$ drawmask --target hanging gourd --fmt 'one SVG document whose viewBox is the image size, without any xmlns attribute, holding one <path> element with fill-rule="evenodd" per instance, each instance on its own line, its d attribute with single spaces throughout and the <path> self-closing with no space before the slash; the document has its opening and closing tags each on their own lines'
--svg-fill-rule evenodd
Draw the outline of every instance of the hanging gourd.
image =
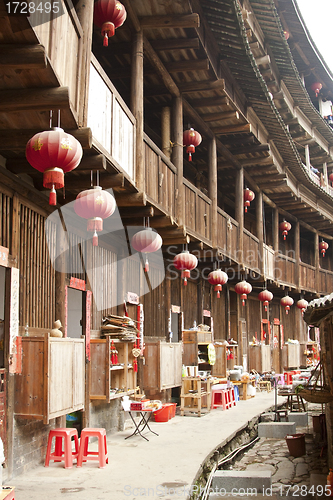
<svg viewBox="0 0 333 500">
<path fill-rule="evenodd" d="M 250 203 L 254 200 L 255 196 L 255 193 L 251 190 L 249 188 L 245 188 L 247 189 L 244 189 L 244 201 L 245 213 L 247 213 L 247 210 L 250 205 Z"/>
<path fill-rule="evenodd" d="M 153 228 L 147 228 L 138 232 L 132 237 L 131 242 L 132 247 L 137 251 L 145 254 L 150 253 L 157 252 L 161 247 L 163 242 L 161 236 L 156 232 L 151 229 Z M 149 264 L 148 259 L 146 254 L 145 265 L 145 272 L 149 272 Z"/>
<path fill-rule="evenodd" d="M 282 233 L 284 241 L 285 239 L 286 241 L 286 236 L 287 236 L 289 231 L 290 231 L 292 226 L 291 225 L 290 223 L 284 220 L 280 223 L 279 228 Z"/>
<path fill-rule="evenodd" d="M 315 93 L 315 95 L 317 98 L 320 91 L 322 88 L 322 83 L 318 82 L 316 82 L 311 85 L 311 91 L 312 89 Z"/>
<path fill-rule="evenodd" d="M 195 151 L 195 147 L 199 146 L 202 140 L 202 138 L 200 134 L 192 128 L 191 128 L 183 132 L 183 143 L 185 147 L 186 145 L 186 152 L 188 153 L 189 157 L 189 161 L 192 161 L 192 155 Z"/>
<path fill-rule="evenodd" d="M 296 304 L 299 309 L 301 309 L 301 310 L 303 316 L 304 312 L 308 305 L 308 301 L 306 301 L 306 300 L 302 298 L 303 299 L 298 300 L 297 304 Z"/>
<path fill-rule="evenodd" d="M 208 276 L 208 280 L 211 285 L 214 285 L 214 289 L 217 293 L 217 298 L 220 298 L 220 291 L 222 290 L 222 286 L 228 281 L 228 275 L 223 271 L 219 269 L 217 269 L 211 272 L 210 272 Z"/>
<path fill-rule="evenodd" d="M 235 285 L 235 292 L 241 296 L 242 304 L 244 307 L 245 305 L 245 300 L 247 299 L 247 295 L 252 292 L 252 287 L 250 283 L 249 283 L 244 280 L 240 282 Z"/>
<path fill-rule="evenodd" d="M 98 237 L 97 233 L 103 231 L 103 219 L 107 218 L 113 214 L 116 207 L 116 203 L 114 197 L 109 192 L 104 190 L 100 186 L 96 186 L 78 194 L 74 203 L 74 211 L 80 217 L 88 219 L 87 224 L 87 232 L 93 232 L 93 246 L 98 246 Z"/>
<path fill-rule="evenodd" d="M 265 306 L 265 311 L 267 311 L 267 306 L 268 308 L 269 303 L 273 298 L 273 294 L 269 291 L 265 289 L 258 294 L 258 299 L 263 302 L 264 308 Z"/>
<path fill-rule="evenodd" d="M 28 142 L 26 146 L 26 157 L 31 166 L 37 170 L 43 173 L 43 187 L 50 189 L 49 204 L 55 206 L 57 202 L 56 195 L 56 190 L 64 187 L 64 173 L 68 172 L 76 168 L 79 164 L 83 155 L 82 147 L 78 140 L 58 127 L 56 127 L 51 130 L 38 133 L 33 136 Z"/>
<path fill-rule="evenodd" d="M 198 261 L 195 255 L 192 254 L 188 251 L 184 251 L 174 257 L 173 263 L 176 269 L 182 271 L 182 275 L 181 276 L 184 280 L 184 286 L 188 285 L 187 284 L 187 280 L 190 276 L 190 271 L 197 267 Z"/>
<path fill-rule="evenodd" d="M 319 249 L 323 257 L 325 257 L 325 255 L 326 251 L 329 247 L 328 243 L 323 240 L 319 243 Z"/>
<path fill-rule="evenodd" d="M 285 309 L 286 314 L 288 314 L 289 311 L 291 306 L 294 304 L 294 300 L 290 297 L 287 295 L 281 299 L 280 303 Z"/>
<path fill-rule="evenodd" d="M 98 0 L 94 5 L 94 22 L 97 27 L 101 28 L 101 33 L 104 37 L 103 42 L 103 46 L 108 46 L 108 38 L 113 36 L 116 28 L 120 27 L 126 19 L 127 14 L 124 6 L 117 0 Z"/>
</svg>

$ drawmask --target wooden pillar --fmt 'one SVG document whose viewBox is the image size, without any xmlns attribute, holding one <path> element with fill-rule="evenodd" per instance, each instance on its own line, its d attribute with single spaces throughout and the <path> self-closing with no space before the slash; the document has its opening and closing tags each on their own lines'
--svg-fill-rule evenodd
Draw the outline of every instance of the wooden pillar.
<svg viewBox="0 0 333 500">
<path fill-rule="evenodd" d="M 295 282 L 297 289 L 299 289 L 300 283 L 300 225 L 298 220 L 294 225 L 295 230 L 294 237 L 295 258 L 296 262 L 295 271 Z"/>
<path fill-rule="evenodd" d="M 143 90 L 143 33 L 142 30 L 134 34 L 132 50 L 132 57 L 131 92 L 131 110 L 136 120 L 136 139 L 135 174 L 136 184 L 140 192 L 145 190 L 144 152 L 144 144 L 143 140 L 144 134 L 144 113 Z"/>
<path fill-rule="evenodd" d="M 244 205 L 243 201 L 244 193 L 243 195 L 244 187 L 244 172 L 243 167 L 236 171 L 235 199 L 235 218 L 239 225 L 239 246 L 238 250 L 239 254 L 237 260 L 242 265 L 244 261 L 243 254 L 244 249 L 243 244 L 244 214 Z"/>
<path fill-rule="evenodd" d="M 88 99 L 89 83 L 90 71 L 90 67 L 92 44 L 93 22 L 92 23 L 93 15 L 94 3 L 83 0 L 78 0 L 75 9 L 83 30 L 83 35 L 80 42 L 81 44 L 81 52 L 78 87 L 78 97 L 79 95 L 78 110 L 79 114 L 78 119 L 78 123 L 80 127 L 87 127 Z"/>
<path fill-rule="evenodd" d="M 279 213 L 277 208 L 275 208 L 273 214 L 273 248 L 276 253 L 279 251 Z"/>
<path fill-rule="evenodd" d="M 263 259 L 264 255 L 264 250 L 263 245 L 264 241 L 263 214 L 263 196 L 260 190 L 256 195 L 256 233 L 259 240 L 259 246 L 258 250 L 259 254 L 258 256 L 259 266 L 259 270 L 260 274 L 264 274 L 265 270 L 264 261 Z"/>
<path fill-rule="evenodd" d="M 325 189 L 329 184 L 329 181 L 327 167 L 327 162 L 324 162 L 323 165 L 323 171 L 324 185 Z"/>
<path fill-rule="evenodd" d="M 310 169 L 311 164 L 310 155 L 310 151 L 309 146 L 307 143 L 305 146 L 305 154 L 306 166 L 309 171 Z"/>
<path fill-rule="evenodd" d="M 315 233 L 314 245 L 315 259 L 315 281 L 316 279 L 315 288 L 317 290 L 319 290 L 319 282 L 320 278 L 319 271 L 319 257 L 320 253 L 319 248 L 319 235 L 317 231 Z"/>
<path fill-rule="evenodd" d="M 177 170 L 176 191 L 176 217 L 179 225 L 184 225 L 185 207 L 183 177 L 183 106 L 182 97 L 175 97 L 173 100 L 172 126 L 173 136 L 173 142 L 172 161 Z"/>
<path fill-rule="evenodd" d="M 171 155 L 171 108 L 169 107 L 164 107 L 162 108 L 161 119 L 161 132 L 162 150 L 165 155 L 170 159 Z"/>
<path fill-rule="evenodd" d="M 65 252 L 67 248 L 66 233 L 62 225 L 59 224 L 57 227 L 57 248 L 56 253 L 57 257 L 57 261 L 55 273 L 55 318 L 52 318 L 52 325 L 49 326 L 53 328 L 53 321 L 60 320 L 63 327 L 63 332 L 65 332 L 66 318 L 66 276 L 65 272 L 66 268 L 66 261 Z"/>
<path fill-rule="evenodd" d="M 217 155 L 216 138 L 214 137 L 209 141 L 208 154 L 208 195 L 211 200 L 211 236 L 212 246 L 214 249 L 217 245 Z"/>
</svg>

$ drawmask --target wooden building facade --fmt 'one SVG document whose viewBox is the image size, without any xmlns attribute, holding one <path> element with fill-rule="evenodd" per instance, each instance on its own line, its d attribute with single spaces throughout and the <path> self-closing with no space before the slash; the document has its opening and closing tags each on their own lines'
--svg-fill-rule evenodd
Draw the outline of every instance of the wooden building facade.
<svg viewBox="0 0 333 500">
<path fill-rule="evenodd" d="M 107 340 L 99 338 L 102 319 L 109 314 L 124 315 L 124 300 L 130 315 L 136 321 L 139 308 L 129 296 L 138 298 L 144 313 L 144 337 L 167 341 L 172 330 L 174 342 L 182 342 L 182 331 L 199 324 L 209 324 L 217 342 L 232 338 L 238 345 L 237 362 L 250 369 L 250 342 L 255 338 L 271 346 L 271 367 L 278 373 L 284 370 L 285 339 L 307 343 L 308 331 L 296 303 L 303 295 L 308 300 L 333 291 L 333 191 L 328 180 L 333 162 L 333 133 L 325 109 L 333 97 L 333 77 L 314 49 L 294 1 L 288 0 L 235 0 L 123 1 L 128 17 L 104 48 L 102 35 L 93 22 L 93 2 L 62 0 L 60 13 L 32 12 L 28 15 L 8 11 L 10 5 L 0 1 L 0 131 L 0 261 L 3 364 L 5 402 L 2 435 L 6 447 L 7 476 L 21 473 L 44 458 L 49 426 L 64 425 L 66 414 L 82 409 L 83 425 L 102 426 L 111 432 L 121 428 L 119 388 L 132 395 L 137 384 L 130 343 L 119 346 L 123 372 L 110 374 Z M 41 175 L 25 159 L 26 142 L 36 133 L 51 126 L 59 126 L 79 140 L 84 154 L 78 167 L 65 175 L 64 198 L 59 191 L 57 208 L 49 206 Z M 104 190 L 112 190 L 118 208 L 105 223 L 96 248 L 84 224 L 72 210 L 75 197 L 97 179 Z M 141 256 L 130 248 L 131 235 L 148 223 L 164 239 L 161 253 L 149 256 L 149 273 L 145 273 Z M 186 248 L 199 259 L 185 288 L 172 258 Z M 191 126 L 203 136 L 190 161 L 183 148 L 183 132 Z M 218 266 L 229 277 L 219 299 L 206 278 Z M 234 286 L 244 279 L 253 287 L 244 306 Z M 48 337 L 54 321 L 59 318 L 68 337 L 59 340 Z M 275 295 L 266 312 L 257 295 L 266 287 Z M 295 300 L 287 316 L 279 301 L 287 294 Z M 256 195 L 245 213 L 243 192 L 247 187 Z M 284 220 L 292 225 L 285 239 L 279 227 Z M 325 256 L 320 251 L 321 239 L 329 244 Z"/>
</svg>

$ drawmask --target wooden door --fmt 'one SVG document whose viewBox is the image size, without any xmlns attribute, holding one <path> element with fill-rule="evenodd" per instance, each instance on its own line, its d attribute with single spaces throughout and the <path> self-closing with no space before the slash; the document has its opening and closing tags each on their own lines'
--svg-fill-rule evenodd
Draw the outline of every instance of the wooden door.
<svg viewBox="0 0 333 500">
<path fill-rule="evenodd" d="M 281 326 L 279 320 L 280 319 L 274 318 L 273 327 L 272 351 L 272 368 L 275 373 L 281 373 L 281 351 L 280 346 L 281 348 Z"/>
</svg>

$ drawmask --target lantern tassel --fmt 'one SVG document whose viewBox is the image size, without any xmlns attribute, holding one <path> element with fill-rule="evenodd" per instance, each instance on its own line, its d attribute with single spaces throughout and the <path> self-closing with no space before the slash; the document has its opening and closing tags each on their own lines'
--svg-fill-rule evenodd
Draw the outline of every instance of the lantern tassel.
<svg viewBox="0 0 333 500">
<path fill-rule="evenodd" d="M 184 286 L 187 286 L 187 278 L 185 275 L 184 280 Z"/>
<path fill-rule="evenodd" d="M 146 258 L 144 271 L 147 273 L 149 272 L 149 264 L 147 256 Z"/>
<path fill-rule="evenodd" d="M 217 291 L 217 298 L 220 298 L 220 291 Z"/>
<path fill-rule="evenodd" d="M 53 185 L 49 195 L 49 205 L 54 206 L 56 206 L 57 202 L 57 198 L 56 191 L 54 185 Z"/>
<path fill-rule="evenodd" d="M 247 206 L 245 206 L 245 213 L 247 213 Z"/>
<path fill-rule="evenodd" d="M 103 42 L 103 46 L 105 47 L 108 47 L 108 35 L 105 31 Z"/>
<path fill-rule="evenodd" d="M 137 360 L 135 357 L 133 360 L 133 366 L 134 372 L 137 372 L 138 370 Z"/>
<path fill-rule="evenodd" d="M 98 236 L 96 231 L 95 230 L 93 237 L 93 246 L 98 246 Z"/>
<path fill-rule="evenodd" d="M 192 161 L 192 156 L 190 151 L 189 154 L 189 161 Z"/>
</svg>

